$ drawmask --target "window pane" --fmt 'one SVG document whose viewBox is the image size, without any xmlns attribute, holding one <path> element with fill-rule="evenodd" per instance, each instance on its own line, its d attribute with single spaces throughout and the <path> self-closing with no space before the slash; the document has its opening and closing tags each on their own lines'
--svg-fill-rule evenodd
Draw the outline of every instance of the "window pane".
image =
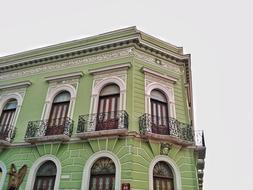
<svg viewBox="0 0 253 190">
<path fill-rule="evenodd" d="M 119 94 L 120 92 L 120 91 L 119 87 L 115 84 L 110 84 L 112 85 L 108 85 L 103 88 L 100 93 L 100 96 L 104 96 L 108 95 Z"/>
<path fill-rule="evenodd" d="M 4 110 L 16 109 L 17 105 L 17 101 L 16 100 L 12 100 L 8 102 L 7 103 L 3 109 Z"/>
<path fill-rule="evenodd" d="M 110 158 L 104 157 L 101 158 L 95 162 L 93 166 L 92 165 L 91 174 L 93 175 L 95 175 L 100 174 L 98 175 L 105 174 L 114 174 L 115 172 L 115 166 L 113 162 Z"/>
<path fill-rule="evenodd" d="M 57 172 L 56 165 L 53 163 L 55 162 L 49 161 L 46 162 L 42 165 L 40 167 L 37 173 L 37 176 L 49 176 L 56 175 L 56 170 Z"/>
<path fill-rule="evenodd" d="M 162 102 L 167 102 L 167 100 L 163 93 L 161 93 L 161 92 L 157 90 L 153 90 L 152 92 L 151 90 L 151 98 Z"/>
<path fill-rule="evenodd" d="M 163 161 L 159 162 L 155 165 L 153 172 L 153 175 L 159 177 L 164 177 L 173 178 L 173 174 L 169 166 L 166 162 L 161 162 Z"/>
<path fill-rule="evenodd" d="M 66 91 L 62 92 L 55 97 L 53 102 L 56 103 L 70 101 L 70 93 Z"/>
</svg>

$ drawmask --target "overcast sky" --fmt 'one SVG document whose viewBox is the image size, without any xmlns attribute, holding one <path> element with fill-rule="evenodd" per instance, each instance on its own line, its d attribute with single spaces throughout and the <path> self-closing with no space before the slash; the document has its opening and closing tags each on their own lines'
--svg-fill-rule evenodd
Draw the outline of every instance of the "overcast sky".
<svg viewBox="0 0 253 190">
<path fill-rule="evenodd" d="M 178 46 L 183 46 L 185 53 L 191 53 L 192 59 L 195 119 L 196 128 L 205 130 L 207 153 L 204 183 L 204 190 L 251 190 L 253 178 L 253 129 L 252 123 L 253 117 L 253 85 L 252 65 L 253 23 L 253 5 L 250 1 L 242 0 L 238 1 L 228 0 L 199 0 L 183 1 L 159 0 L 153 1 L 145 0 L 127 1 L 113 0 L 101 1 L 97 0 L 89 1 L 46 0 L 40 1 L 29 0 L 17 1 L 1 1 L 0 8 L 0 56 L 11 54 L 18 52 L 90 36 L 117 29 L 135 25 L 138 29 Z"/>
</svg>

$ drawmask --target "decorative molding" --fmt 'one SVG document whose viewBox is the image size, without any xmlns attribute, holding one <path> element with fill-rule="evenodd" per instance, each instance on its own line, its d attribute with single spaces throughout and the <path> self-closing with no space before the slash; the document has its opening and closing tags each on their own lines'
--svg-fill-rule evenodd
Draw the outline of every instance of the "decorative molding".
<svg viewBox="0 0 253 190">
<path fill-rule="evenodd" d="M 97 113 L 98 104 L 99 100 L 99 94 L 102 88 L 108 84 L 113 83 L 119 86 L 120 90 L 119 110 L 125 110 L 126 108 L 126 100 L 127 72 L 126 70 L 122 70 L 118 71 L 119 70 L 112 72 L 108 73 L 104 73 L 99 75 L 94 75 L 92 90 L 92 94 L 90 106 L 90 112 L 88 113 L 92 114 Z"/>
<path fill-rule="evenodd" d="M 147 74 L 151 74 L 157 77 L 159 77 L 163 79 L 165 79 L 174 84 L 177 82 L 177 79 L 173 77 L 162 74 L 159 73 L 150 69 L 143 67 L 141 69 L 142 72 L 143 70 L 144 74 L 149 73 Z"/>
<path fill-rule="evenodd" d="M 82 77 L 84 75 L 83 72 L 73 72 L 75 73 L 70 73 L 59 75 L 52 76 L 48 77 L 45 77 L 45 78 L 47 82 L 60 81 L 72 79 L 78 79 Z"/>
<path fill-rule="evenodd" d="M 174 86 L 166 80 L 152 76 L 147 73 L 145 76 L 145 113 L 147 113 L 151 114 L 151 110 L 150 97 L 151 91 L 155 89 L 158 89 L 162 91 L 166 97 L 168 104 L 168 112 L 170 117 L 176 118 L 176 113 L 174 91 Z"/>
<path fill-rule="evenodd" d="M 156 38 L 136 29 L 136 27 L 132 27 L 109 32 L 95 36 L 54 45 L 25 52 L 14 55 L 7 56 L 0 59 L 0 73 L 7 72 L 39 65 L 51 63 L 57 61 L 63 61 L 67 59 L 73 59 L 81 56 L 85 56 L 106 51 L 114 50 L 119 48 L 123 48 L 131 46 L 135 47 L 139 49 L 162 59 L 167 60 L 177 65 L 181 65 L 189 61 L 190 56 L 183 54 L 183 47 L 177 47 L 171 44 Z"/>
<path fill-rule="evenodd" d="M 173 63 L 163 60 L 159 62 L 156 57 L 157 56 L 150 55 L 141 51 L 138 50 L 133 47 L 129 47 L 123 49 L 113 50 L 109 52 L 99 53 L 100 54 L 86 56 L 79 58 L 75 58 L 63 61 L 51 62 L 53 63 L 32 67 L 18 71 L 8 72 L 2 73 L 0 76 L 0 80 L 6 80 L 19 78 L 27 76 L 32 76 L 37 74 L 63 70 L 70 68 L 93 64 L 108 61 L 134 56 L 135 58 L 145 62 L 151 64 L 158 66 L 164 69 L 164 68 L 176 73 L 179 74 L 181 73 L 180 68 L 179 66 Z"/>
<path fill-rule="evenodd" d="M 17 92 L 3 92 L 5 93 L 1 94 L 0 99 L 0 116 L 2 113 L 3 109 L 5 105 L 9 100 L 13 99 L 17 100 L 17 106 L 13 119 L 10 124 L 12 124 L 14 127 L 15 128 L 18 116 L 20 112 L 23 100 L 25 95 L 25 91 L 21 93 L 16 91 Z"/>
<path fill-rule="evenodd" d="M 143 61 L 154 65 L 159 66 L 162 68 L 165 68 L 173 72 L 180 74 L 181 72 L 180 73 L 180 68 L 177 64 L 173 63 L 172 63 L 168 61 L 157 59 L 157 57 L 141 51 L 135 49 L 133 52 L 134 55 L 136 59 L 142 60 Z"/>
<path fill-rule="evenodd" d="M 128 57 L 128 56 L 133 55 L 133 48 L 125 48 L 123 49 L 115 50 L 108 52 L 98 54 L 94 55 L 86 56 L 79 58 L 62 61 L 57 62 L 34 67 L 35 68 L 30 68 L 23 70 L 12 72 L 5 73 L 1 74 L 0 79 L 1 80 L 5 80 L 18 78 L 26 76 L 30 76 L 35 75 L 41 73 L 46 73 L 51 71 L 62 70 L 69 68 L 82 66 L 83 65 L 93 64 L 101 62 L 108 61 L 116 59 Z"/>
<path fill-rule="evenodd" d="M 172 145 L 167 143 L 161 143 L 160 152 L 161 155 L 168 155 L 168 154 L 171 149 Z"/>
<path fill-rule="evenodd" d="M 111 65 L 109 66 L 103 67 L 96 69 L 90 69 L 89 72 L 90 74 L 94 74 L 107 71 L 116 70 L 116 69 L 119 70 L 126 70 L 131 67 L 131 64 L 130 63 L 126 63 L 124 64 Z"/>
<path fill-rule="evenodd" d="M 64 81 L 64 83 L 50 83 L 49 86 L 46 99 L 44 105 L 41 118 L 42 120 L 50 118 L 49 117 L 49 116 L 52 105 L 54 99 L 58 94 L 59 93 L 63 91 L 67 91 L 69 92 L 71 97 L 70 100 L 69 108 L 68 113 L 68 117 L 72 118 L 73 115 L 75 102 L 77 94 L 78 82 L 79 81 L 74 81 L 76 83 L 69 83 L 73 81 L 71 80 L 69 81 Z M 77 80 L 79 79 L 75 79 L 73 80 Z M 75 84 L 74 86 L 72 85 Z"/>
<path fill-rule="evenodd" d="M 21 82 L 13 83 L 0 85 L 0 90 L 10 89 L 19 88 L 25 88 L 31 85 L 33 83 L 29 81 L 23 81 Z"/>
</svg>

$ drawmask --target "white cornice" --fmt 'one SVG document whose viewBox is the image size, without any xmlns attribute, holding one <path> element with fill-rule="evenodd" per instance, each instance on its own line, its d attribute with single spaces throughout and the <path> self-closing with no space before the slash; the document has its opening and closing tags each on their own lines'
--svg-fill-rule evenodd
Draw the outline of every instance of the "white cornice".
<svg viewBox="0 0 253 190">
<path fill-rule="evenodd" d="M 68 59 L 75 58 L 79 58 L 83 56 L 93 55 L 95 53 L 101 53 L 106 51 L 124 47 L 135 46 L 140 48 L 147 53 L 162 57 L 166 60 L 178 65 L 187 62 L 188 56 L 183 54 L 182 48 L 177 47 L 168 43 L 162 41 L 156 38 L 139 31 L 134 27 L 128 28 L 110 32 L 95 36 L 51 46 L 33 50 L 30 51 L 8 56 L 1 58 L 0 56 L 0 73 L 4 73 L 10 71 L 17 70 L 21 68 L 28 68 L 32 66 L 44 65 L 48 63 L 52 63 L 58 61 L 64 61 Z"/>
<path fill-rule="evenodd" d="M 28 57 L 22 60 L 13 61 L 4 63 L 4 62 L 0 64 L 0 68 L 8 67 L 9 66 L 16 65 L 31 61 L 37 60 L 41 60 L 41 62 L 50 62 L 55 61 L 46 58 L 52 57 L 64 55 L 69 54 L 69 55 L 74 52 L 88 51 L 92 49 L 93 49 L 96 51 L 96 52 L 99 51 L 94 49 L 98 49 L 101 47 L 102 47 L 112 46 L 112 44 L 118 44 L 123 43 L 128 41 L 139 40 L 139 36 L 138 34 L 134 35 L 130 36 L 132 37 L 124 37 L 120 39 L 115 40 L 110 40 L 105 42 L 101 42 L 94 45 L 94 44 L 78 47 L 73 47 L 65 50 L 61 52 L 53 52 L 52 50 L 52 53 L 47 55 L 37 55 Z M 47 47 L 41 49 L 45 50 Z M 47 59 L 47 61 L 44 60 Z M 59 58 L 58 60 L 60 60 Z"/>
<path fill-rule="evenodd" d="M 173 77 L 169 76 L 159 73 L 156 71 L 154 71 L 145 67 L 142 67 L 141 70 L 142 71 L 145 73 L 151 74 L 157 77 L 159 77 L 165 79 L 174 84 L 177 82 L 177 79 Z"/>
<path fill-rule="evenodd" d="M 23 81 L 21 82 L 13 83 L 0 85 L 0 90 L 14 88 L 24 88 L 25 86 L 25 88 L 31 85 L 33 83 L 29 81 Z"/>
<path fill-rule="evenodd" d="M 90 69 L 89 72 L 91 74 L 95 74 L 101 72 L 112 70 L 116 70 L 114 69 L 121 70 L 126 70 L 131 67 L 131 64 L 129 63 L 124 63 L 126 64 L 115 65 L 111 65 L 109 66 L 96 69 Z"/>
<path fill-rule="evenodd" d="M 48 77 L 45 77 L 45 79 L 47 82 L 60 81 L 68 79 L 74 79 L 82 77 L 84 75 L 83 72 L 75 72 L 71 73 L 68 73 L 60 75 L 56 75 Z"/>
<path fill-rule="evenodd" d="M 88 65 L 120 59 L 133 57 L 146 63 L 151 64 L 157 66 L 161 69 L 168 70 L 174 73 L 179 74 L 181 73 L 180 69 L 178 65 L 172 62 L 162 59 L 159 63 L 155 55 L 154 56 L 139 50 L 133 47 L 128 47 L 124 48 L 93 55 L 80 57 L 81 58 L 70 59 L 62 61 L 58 61 L 50 64 L 39 65 L 35 67 L 31 67 L 26 69 L 13 71 L 14 72 L 5 72 L 0 75 L 0 80 L 2 81 L 24 77 L 36 75 L 42 73 L 48 73 L 54 71 L 60 71 L 66 70 L 69 68 L 79 67 L 84 65 Z M 122 63 L 116 65 L 124 65 Z M 92 72 L 93 70 L 89 70 Z"/>
<path fill-rule="evenodd" d="M 169 54 L 171 56 L 176 58 L 180 60 L 186 59 L 187 57 L 186 55 L 177 53 L 174 52 L 163 48 L 160 48 L 159 46 L 151 44 L 151 43 L 143 41 L 145 40 L 140 40 L 140 44 L 144 45 L 145 46 L 153 49 L 165 54 Z"/>
</svg>

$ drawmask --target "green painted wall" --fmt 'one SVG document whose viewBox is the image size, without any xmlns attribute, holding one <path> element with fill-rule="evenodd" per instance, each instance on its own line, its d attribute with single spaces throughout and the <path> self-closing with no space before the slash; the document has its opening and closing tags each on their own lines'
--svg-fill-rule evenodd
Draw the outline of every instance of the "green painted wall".
<svg viewBox="0 0 253 190">
<path fill-rule="evenodd" d="M 3 150 L 0 154 L 0 160 L 4 162 L 8 169 L 13 162 L 19 169 L 23 164 L 27 164 L 29 169 L 36 160 L 41 156 L 48 154 L 54 155 L 60 160 L 62 168 L 62 175 L 70 175 L 70 179 L 61 179 L 60 184 L 60 189 L 80 189 L 81 185 L 83 170 L 86 161 L 92 154 L 101 150 L 107 150 L 112 152 L 119 158 L 121 166 L 121 182 L 130 182 L 133 189 L 144 190 L 148 190 L 148 173 L 150 162 L 156 156 L 160 154 L 160 142 L 150 142 L 128 136 L 124 138 L 100 138 L 88 141 L 76 142 L 75 141 L 63 144 L 57 144 L 45 143 L 37 146 L 26 144 L 22 146 L 14 147 Z M 154 65 L 148 64 L 132 56 L 111 61 L 85 65 L 66 69 L 62 68 L 61 70 L 38 74 L 13 80 L 4 81 L 0 81 L 0 84 L 5 84 L 28 80 L 32 82 L 31 86 L 27 88 L 20 113 L 16 124 L 17 132 L 13 144 L 23 143 L 28 121 L 40 120 L 49 84 L 45 81 L 45 77 L 80 71 L 84 72 L 84 76 L 80 78 L 74 110 L 73 119 L 75 121 L 74 128 L 74 133 L 76 132 L 78 116 L 89 113 L 93 76 L 88 73 L 89 69 L 93 69 L 111 65 L 130 63 L 132 67 L 128 69 L 126 110 L 129 115 L 129 131 L 134 131 L 139 132 L 139 117 L 145 113 L 144 90 L 144 74 L 140 71 L 143 66 L 154 70 L 158 72 L 178 78 L 177 82 L 174 86 L 175 99 L 176 103 L 176 115 L 178 120 L 184 122 L 189 122 L 186 104 L 186 95 L 184 85 L 185 78 L 183 74 L 177 74 Z M 194 150 L 189 148 L 184 148 L 173 144 L 168 156 L 175 161 L 180 171 L 182 179 L 182 190 L 197 190 L 196 164 Z M 20 189 L 24 190 L 28 174 L 26 177 Z M 7 184 L 7 178 L 5 181 L 5 189 Z M 77 139 L 73 136 L 72 139 Z"/>
<path fill-rule="evenodd" d="M 121 182 L 126 182 L 131 183 L 131 187 L 134 189 L 148 190 L 148 176 L 150 163 L 160 152 L 159 143 L 155 143 L 144 141 L 142 139 L 130 138 L 109 138 L 97 139 L 75 143 L 61 144 L 57 143 L 53 144 L 43 144 L 31 147 L 19 148 L 19 147 L 8 149 L 1 153 L 0 160 L 4 162 L 8 169 L 13 162 L 19 169 L 23 164 L 27 164 L 30 169 L 32 165 L 40 156 L 49 154 L 55 156 L 60 160 L 62 169 L 62 175 L 69 175 L 70 179 L 60 179 L 60 189 L 80 189 L 83 173 L 85 163 L 90 156 L 94 153 L 105 150 L 106 151 L 110 151 L 115 154 L 120 161 L 121 167 Z M 197 188 L 196 178 L 195 161 L 193 150 L 184 148 L 180 146 L 172 146 L 168 156 L 175 161 L 180 170 L 182 181 L 182 190 L 196 190 Z M 28 174 L 26 176 L 20 190 L 24 190 Z M 156 151 L 152 151 L 151 146 L 155 147 Z M 7 180 L 5 180 L 5 188 L 7 184 Z"/>
<path fill-rule="evenodd" d="M 77 97 L 74 110 L 73 119 L 75 121 L 74 130 L 75 132 L 79 114 L 80 115 L 89 114 L 92 85 L 93 79 L 92 75 L 88 74 L 88 69 L 94 69 L 110 65 L 113 65 L 125 63 L 131 63 L 132 67 L 128 70 L 127 91 L 127 111 L 129 115 L 129 131 L 139 131 L 139 117 L 144 114 L 145 110 L 144 93 L 144 74 L 140 71 L 143 66 L 157 71 L 164 74 L 169 74 L 170 76 L 174 76 L 178 78 L 177 82 L 174 86 L 175 99 L 176 105 L 176 115 L 178 120 L 184 122 L 188 122 L 189 120 L 187 113 L 183 79 L 183 75 L 179 75 L 163 69 L 157 66 L 151 65 L 139 60 L 131 58 L 128 58 L 117 60 L 71 68 L 39 74 L 32 76 L 6 81 L 3 84 L 11 83 L 28 80 L 32 82 L 31 86 L 27 88 L 20 113 L 19 113 L 16 137 L 14 142 L 20 142 L 24 141 L 24 137 L 28 121 L 40 120 L 42 113 L 45 100 L 47 94 L 48 84 L 45 80 L 45 77 L 80 71 L 84 72 L 84 76 L 80 80 L 77 93 Z"/>
</svg>

